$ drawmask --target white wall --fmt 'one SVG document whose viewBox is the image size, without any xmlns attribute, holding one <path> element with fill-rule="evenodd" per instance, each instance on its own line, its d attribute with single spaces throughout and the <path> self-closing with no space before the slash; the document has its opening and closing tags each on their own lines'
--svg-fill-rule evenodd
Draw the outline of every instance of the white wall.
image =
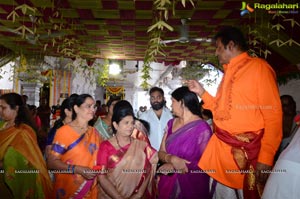
<svg viewBox="0 0 300 199">
<path fill-rule="evenodd" d="M 280 95 L 291 95 L 294 99 L 296 102 L 297 106 L 297 110 L 300 111 L 300 80 L 291 80 L 285 85 L 281 85 L 279 88 Z"/>
<path fill-rule="evenodd" d="M 9 89 L 9 90 L 13 89 L 13 80 L 12 82 L 13 78 L 12 79 L 13 75 L 13 68 L 14 62 L 10 62 L 2 67 L 0 67 L 0 76 L 2 76 L 2 78 L 0 78 L 0 89 Z"/>
<path fill-rule="evenodd" d="M 100 100 L 102 105 L 103 104 L 105 103 L 104 97 L 103 99 L 105 92 L 105 91 L 103 87 L 98 86 L 95 91 L 95 100 Z"/>
</svg>

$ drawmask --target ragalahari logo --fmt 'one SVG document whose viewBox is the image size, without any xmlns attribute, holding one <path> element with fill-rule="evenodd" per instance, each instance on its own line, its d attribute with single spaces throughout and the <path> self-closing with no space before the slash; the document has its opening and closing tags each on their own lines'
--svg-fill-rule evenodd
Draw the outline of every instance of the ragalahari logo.
<svg viewBox="0 0 300 199">
<path fill-rule="evenodd" d="M 241 10 L 240 15 L 243 16 L 246 14 L 249 14 L 251 11 L 251 13 L 255 11 L 254 10 L 251 6 L 250 8 L 250 5 L 245 2 L 242 2 L 242 6 L 240 10 Z"/>
</svg>

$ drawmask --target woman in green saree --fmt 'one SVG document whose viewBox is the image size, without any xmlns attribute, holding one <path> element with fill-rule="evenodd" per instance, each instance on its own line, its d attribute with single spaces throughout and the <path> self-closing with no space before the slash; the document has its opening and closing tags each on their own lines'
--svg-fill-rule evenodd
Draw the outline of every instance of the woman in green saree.
<svg viewBox="0 0 300 199">
<path fill-rule="evenodd" d="M 94 126 L 100 134 L 100 135 L 104 141 L 112 137 L 113 135 L 112 129 L 111 126 L 111 120 L 113 112 L 114 106 L 120 99 L 118 98 L 110 98 L 107 103 L 108 111 L 107 115 L 103 118 L 102 118 L 99 116 L 97 120 L 94 125 Z"/>
<path fill-rule="evenodd" d="M 16 198 L 20 199 L 25 198 L 35 198 L 33 199 L 47 198 L 52 188 L 50 179 L 46 165 L 41 152 L 38 146 L 34 123 L 31 117 L 27 107 L 23 102 L 21 96 L 15 93 L 9 93 L 1 96 L 0 99 L 0 117 L 5 121 L 0 130 L 0 166 L 1 170 L 0 175 L 0 182 L 1 198 Z"/>
</svg>

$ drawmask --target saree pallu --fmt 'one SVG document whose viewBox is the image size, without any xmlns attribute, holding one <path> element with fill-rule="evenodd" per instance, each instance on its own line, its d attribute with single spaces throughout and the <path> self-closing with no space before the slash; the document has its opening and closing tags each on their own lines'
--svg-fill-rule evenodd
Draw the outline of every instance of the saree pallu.
<svg viewBox="0 0 300 199">
<path fill-rule="evenodd" d="M 17 127 L 12 127 L 0 131 L 0 158 L 3 162 L 4 173 L 1 173 L 0 187 L 1 191 L 1 197 L 25 198 L 48 198 L 48 197 L 52 190 L 51 182 L 46 165 L 41 152 L 38 146 L 36 135 L 32 128 L 25 124 L 22 124 Z M 2 195 L 5 193 L 9 195 Z"/>
<path fill-rule="evenodd" d="M 150 140 L 149 142 L 148 136 L 141 131 L 137 129 L 134 129 L 132 134 L 131 137 L 145 142 L 150 145 Z"/>
<path fill-rule="evenodd" d="M 89 127 L 89 128 L 84 134 L 80 135 L 76 132 L 68 125 L 64 125 L 64 126 L 58 129 L 53 141 L 51 153 L 59 158 L 63 162 L 70 165 L 75 165 L 87 167 L 91 169 L 96 165 L 96 160 L 99 147 L 101 141 L 100 137 L 98 133 L 93 127 Z M 54 181 L 54 193 L 53 198 L 96 198 L 98 190 L 97 189 L 97 177 L 91 180 L 87 180 L 82 176 L 78 174 L 72 174 L 72 170 L 70 173 L 54 173 L 55 178 Z"/>
<path fill-rule="evenodd" d="M 188 169 L 188 173 L 182 174 L 175 172 L 171 175 L 160 175 L 158 185 L 159 196 L 157 197 L 160 199 L 164 199 L 171 198 L 169 199 L 190 198 L 197 198 L 206 199 L 210 198 L 209 191 L 209 176 L 197 166 L 197 164 L 212 134 L 210 126 L 206 122 L 202 120 L 197 120 L 189 123 L 180 128 L 174 132 L 172 132 L 172 128 L 174 120 L 174 118 L 168 122 L 167 127 L 166 150 L 167 153 L 184 159 L 191 162 L 190 164 L 187 164 Z"/>
<path fill-rule="evenodd" d="M 157 152 L 149 145 L 146 142 L 134 139 L 131 144 L 127 145 L 121 149 L 117 150 L 113 147 L 109 141 L 105 141 L 101 144 L 98 157 L 98 165 L 100 165 L 104 171 L 102 175 L 106 175 L 110 181 L 124 198 L 128 198 L 137 193 L 142 186 L 146 186 L 146 188 L 142 198 L 153 199 L 155 198 L 155 190 L 154 177 L 156 170 L 156 166 L 158 159 Z M 99 198 L 103 199 L 110 198 L 101 187 L 100 192 Z"/>
<path fill-rule="evenodd" d="M 135 126 L 135 130 L 134 128 L 132 135 L 131 133 L 131 137 L 145 142 L 150 146 L 151 146 L 147 133 L 146 133 L 147 131 L 143 124 L 137 120 L 136 119 Z"/>
<path fill-rule="evenodd" d="M 111 127 L 109 127 L 99 116 L 98 118 L 94 125 L 94 128 L 96 128 L 103 140 L 106 140 L 112 137 L 113 135 Z"/>
<path fill-rule="evenodd" d="M 262 129 L 257 131 L 249 132 L 242 133 L 233 135 L 226 131 L 215 126 L 215 135 L 222 141 L 226 143 L 232 147 L 231 151 L 234 160 L 241 172 L 241 173 L 245 173 L 244 181 L 243 186 L 243 190 L 244 198 L 251 199 L 255 199 L 260 198 L 263 190 L 262 186 L 256 182 L 255 176 L 255 172 L 257 160 L 261 145 L 261 138 L 262 140 L 264 130 Z"/>
</svg>

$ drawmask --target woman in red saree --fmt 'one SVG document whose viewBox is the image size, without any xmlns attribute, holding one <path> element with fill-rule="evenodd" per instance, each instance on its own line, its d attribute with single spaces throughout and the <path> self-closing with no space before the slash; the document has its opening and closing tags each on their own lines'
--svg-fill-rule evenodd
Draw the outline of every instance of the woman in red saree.
<svg viewBox="0 0 300 199">
<path fill-rule="evenodd" d="M 100 185 L 100 189 L 99 198 L 117 198 L 115 199 L 124 198 L 155 198 L 155 190 L 153 186 L 153 182 L 158 159 L 156 151 L 146 142 L 131 137 L 134 129 L 134 114 L 132 108 L 129 106 L 123 106 L 128 101 L 121 100 L 115 105 L 112 118 L 112 126 L 115 136 L 107 140 L 102 142 L 99 150 L 97 164 L 102 167 L 101 173 L 98 178 Z"/>
<path fill-rule="evenodd" d="M 4 120 L 4 124 L 0 129 L 0 192 L 1 198 L 16 198 L 20 199 L 24 198 L 33 199 L 41 199 L 46 198 L 49 196 L 52 187 L 49 175 L 41 152 L 38 146 L 34 122 L 27 107 L 23 102 L 22 98 L 19 94 L 13 93 L 8 93 L 0 96 L 0 117 Z"/>
<path fill-rule="evenodd" d="M 52 151 L 48 158 L 48 167 L 55 170 L 53 170 L 55 176 L 54 183 L 54 189 L 53 198 L 90 198 L 92 199 L 97 198 L 98 190 L 96 177 L 97 173 L 93 169 L 96 165 L 96 159 L 101 139 L 98 132 L 92 127 L 88 126 L 88 122 L 93 118 L 95 110 L 95 102 L 91 96 L 87 94 L 83 94 L 76 97 L 72 112 L 72 121 L 58 129 L 55 135 L 52 146 Z"/>
</svg>

